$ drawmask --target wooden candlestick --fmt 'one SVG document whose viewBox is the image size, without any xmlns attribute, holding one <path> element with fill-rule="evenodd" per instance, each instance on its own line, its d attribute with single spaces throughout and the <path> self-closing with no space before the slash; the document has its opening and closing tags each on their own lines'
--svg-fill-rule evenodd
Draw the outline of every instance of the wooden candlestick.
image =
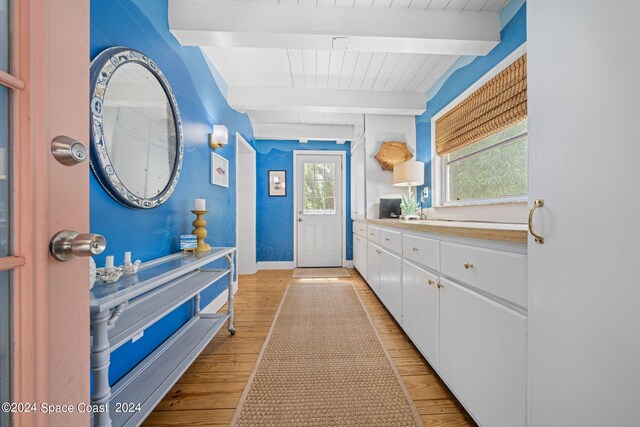
<svg viewBox="0 0 640 427">
<path fill-rule="evenodd" d="M 209 211 L 200 211 L 192 210 L 191 212 L 196 215 L 196 220 L 194 220 L 192 224 L 195 228 L 192 232 L 193 235 L 196 235 L 197 239 L 197 247 L 196 252 L 206 252 L 211 250 L 211 246 L 203 241 L 207 235 L 206 227 L 207 223 L 203 216 Z"/>
</svg>

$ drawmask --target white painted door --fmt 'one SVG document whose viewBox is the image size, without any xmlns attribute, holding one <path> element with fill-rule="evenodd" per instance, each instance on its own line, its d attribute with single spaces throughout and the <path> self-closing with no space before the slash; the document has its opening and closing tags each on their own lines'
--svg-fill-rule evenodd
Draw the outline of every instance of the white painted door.
<svg viewBox="0 0 640 427">
<path fill-rule="evenodd" d="M 468 289 L 442 278 L 439 293 L 440 312 L 438 369 L 440 374 L 480 425 L 492 427 L 524 427 L 526 423 L 526 317 Z M 580 424 L 568 423 L 564 426 L 579 426 Z"/>
<path fill-rule="evenodd" d="M 437 367 L 438 343 L 438 277 L 408 262 L 403 261 L 402 284 L 403 315 L 402 322 L 404 329 L 432 366 Z"/>
<path fill-rule="evenodd" d="M 529 424 L 535 427 L 574 426 L 637 426 L 640 419 L 640 299 L 639 263 L 640 259 L 640 201 L 638 186 L 640 182 L 638 122 L 640 115 L 640 24 L 640 1 L 631 1 L 535 0 L 527 3 L 528 25 L 528 92 L 530 179 L 529 202 L 544 198 L 544 204 L 534 215 L 534 230 L 545 237 L 544 244 L 538 244 L 530 237 L 528 246 L 529 274 Z"/>
<path fill-rule="evenodd" d="M 328 153 L 326 154 L 296 154 L 296 170 L 295 185 L 297 208 L 297 267 L 333 267 L 342 266 L 343 230 L 344 226 L 342 200 L 342 154 Z"/>
</svg>

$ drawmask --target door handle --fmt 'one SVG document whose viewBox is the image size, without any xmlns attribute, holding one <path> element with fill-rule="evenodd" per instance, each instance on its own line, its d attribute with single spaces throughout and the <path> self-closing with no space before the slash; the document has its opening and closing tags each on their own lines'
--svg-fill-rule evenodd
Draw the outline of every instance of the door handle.
<svg viewBox="0 0 640 427">
<path fill-rule="evenodd" d="M 298 218 L 298 222 L 303 222 L 303 219 L 302 218 Z"/>
<path fill-rule="evenodd" d="M 544 199 L 536 199 L 532 208 L 530 209 L 528 221 L 528 225 L 529 231 L 534 238 L 535 242 L 539 244 L 544 244 L 544 237 L 536 233 L 533 228 L 533 216 L 536 209 L 544 206 Z"/>
<path fill-rule="evenodd" d="M 61 261 L 67 261 L 71 259 L 75 256 L 81 256 L 85 257 L 100 254 L 106 249 L 106 240 L 103 236 L 96 234 L 80 234 L 71 230 L 63 230 L 54 235 L 50 242 L 50 252 L 53 257 Z"/>
</svg>

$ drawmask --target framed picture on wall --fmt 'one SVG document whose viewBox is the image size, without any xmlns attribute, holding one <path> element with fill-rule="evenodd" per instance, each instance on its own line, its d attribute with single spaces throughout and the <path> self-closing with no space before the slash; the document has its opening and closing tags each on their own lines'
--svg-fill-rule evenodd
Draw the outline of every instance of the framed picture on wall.
<svg viewBox="0 0 640 427">
<path fill-rule="evenodd" d="M 268 172 L 269 192 L 269 197 L 286 197 L 286 171 L 282 170 L 271 170 Z"/>
<path fill-rule="evenodd" d="M 213 152 L 211 154 L 211 184 L 221 186 L 227 188 L 229 187 L 229 164 L 228 160 L 217 154 Z"/>
</svg>

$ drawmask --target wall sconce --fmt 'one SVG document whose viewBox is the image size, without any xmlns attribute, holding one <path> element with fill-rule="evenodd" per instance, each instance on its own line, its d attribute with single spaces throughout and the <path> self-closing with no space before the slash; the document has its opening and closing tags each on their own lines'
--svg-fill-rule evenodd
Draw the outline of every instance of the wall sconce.
<svg viewBox="0 0 640 427">
<path fill-rule="evenodd" d="M 221 148 L 228 143 L 228 130 L 226 126 L 222 125 L 213 125 L 213 133 L 209 133 L 209 144 L 212 149 Z"/>
</svg>

